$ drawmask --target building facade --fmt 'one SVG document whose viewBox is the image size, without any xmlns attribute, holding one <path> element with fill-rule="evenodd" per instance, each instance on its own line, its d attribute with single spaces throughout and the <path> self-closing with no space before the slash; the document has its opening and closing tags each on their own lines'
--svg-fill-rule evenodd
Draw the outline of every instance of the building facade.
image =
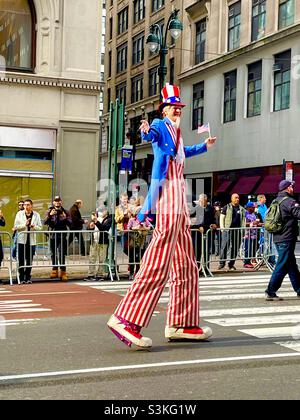
<svg viewBox="0 0 300 420">
<path fill-rule="evenodd" d="M 99 114 L 100 92 L 103 85 L 100 81 L 100 67 L 102 4 L 99 0 L 89 0 L 88 4 L 79 0 L 2 0 L 0 4 L 0 53 L 1 57 L 0 90 L 0 196 L 2 202 L 2 209 L 10 225 L 17 208 L 18 200 L 30 197 L 34 200 L 35 208 L 43 215 L 54 195 L 59 194 L 63 197 L 63 205 L 68 208 L 78 198 L 82 198 L 85 204 L 84 211 L 88 214 L 96 205 L 96 185 L 98 174 L 99 132 Z"/>
<path fill-rule="evenodd" d="M 210 122 L 211 133 L 219 138 L 213 151 L 207 155 L 187 159 L 185 171 L 193 197 L 204 191 L 212 199 L 218 199 L 226 203 L 233 192 L 241 193 L 243 204 L 247 201 L 248 195 L 266 194 L 271 198 L 277 191 L 278 182 L 283 176 L 283 161 L 292 162 L 296 184 L 296 192 L 300 194 L 300 155 L 297 147 L 299 140 L 297 121 L 299 113 L 300 88 L 300 3 L 295 0 L 234 0 L 132 1 L 124 0 L 108 4 L 106 28 L 109 35 L 106 54 L 106 113 L 102 122 L 103 134 L 101 161 L 101 171 L 104 177 L 107 172 L 107 117 L 108 103 L 116 98 L 125 101 L 126 108 L 127 141 L 139 142 L 137 130 L 142 115 L 151 121 L 159 100 L 158 81 L 153 75 L 159 63 L 158 54 L 151 55 L 144 42 L 152 23 L 164 24 L 174 6 L 180 10 L 179 17 L 183 24 L 183 34 L 176 44 L 169 43 L 167 81 L 180 84 L 182 99 L 186 106 L 182 123 L 185 144 L 195 144 L 205 137 L 197 133 L 198 126 Z M 136 145 L 136 173 L 146 180 L 151 168 L 151 148 L 148 144 Z"/>
<path fill-rule="evenodd" d="M 183 126 L 186 142 L 192 144 L 200 140 L 196 129 L 205 122 L 209 122 L 212 134 L 218 136 L 218 141 L 213 151 L 204 158 L 188 159 L 185 176 L 192 179 L 194 184 L 204 179 L 208 194 L 226 203 L 231 193 L 236 192 L 241 194 L 243 205 L 247 200 L 247 196 L 262 193 L 271 196 L 277 192 L 278 183 L 283 177 L 291 174 L 283 174 L 283 160 L 294 163 L 294 176 L 296 180 L 296 192 L 300 193 L 300 162 L 298 125 L 300 96 L 300 2 L 293 0 L 257 0 L 225 1 L 221 0 L 201 1 L 190 0 L 185 2 L 184 25 L 180 81 L 183 99 L 187 104 Z"/>
<path fill-rule="evenodd" d="M 110 0 L 107 3 L 106 20 L 105 84 L 104 113 L 102 120 L 102 134 L 100 166 L 101 179 L 107 178 L 108 170 L 108 155 L 107 151 L 109 131 L 109 103 L 117 99 L 125 104 L 125 143 L 133 145 L 134 154 L 134 170 L 131 178 L 141 178 L 148 181 L 150 176 L 152 165 L 152 145 L 141 144 L 138 128 L 143 117 L 153 121 L 159 102 L 160 96 L 158 70 L 160 59 L 158 52 L 151 53 L 145 44 L 151 25 L 157 24 L 164 36 L 168 19 L 175 8 L 180 10 L 179 20 L 183 9 L 183 0 L 128 0 L 114 1 Z M 173 83 L 178 83 L 177 77 L 181 68 L 180 39 L 174 42 L 168 32 L 167 44 L 168 50 L 166 61 L 167 70 L 166 81 Z"/>
</svg>

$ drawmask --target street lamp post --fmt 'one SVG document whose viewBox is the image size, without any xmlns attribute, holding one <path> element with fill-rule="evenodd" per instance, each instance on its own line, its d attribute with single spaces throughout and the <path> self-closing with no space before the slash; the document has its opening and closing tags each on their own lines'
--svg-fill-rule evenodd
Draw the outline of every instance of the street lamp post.
<svg viewBox="0 0 300 420">
<path fill-rule="evenodd" d="M 175 40 L 179 38 L 183 29 L 183 26 L 181 22 L 178 18 L 179 9 L 175 9 L 171 14 L 168 20 L 164 34 L 163 32 L 158 24 L 153 24 L 150 28 L 150 32 L 147 38 L 146 43 L 149 47 L 150 51 L 154 53 L 158 50 L 160 55 L 160 64 L 158 69 L 159 81 L 160 93 L 165 83 L 165 77 L 167 73 L 166 60 L 166 56 L 168 51 L 167 40 L 168 30 Z"/>
</svg>

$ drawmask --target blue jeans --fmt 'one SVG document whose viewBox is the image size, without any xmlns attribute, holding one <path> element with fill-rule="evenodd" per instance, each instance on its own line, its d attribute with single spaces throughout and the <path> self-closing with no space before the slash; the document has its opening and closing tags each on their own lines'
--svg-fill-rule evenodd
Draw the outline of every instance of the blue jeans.
<svg viewBox="0 0 300 420">
<path fill-rule="evenodd" d="M 290 280 L 293 288 L 296 293 L 300 295 L 300 275 L 295 256 L 295 242 L 283 242 L 279 243 L 275 243 L 276 248 L 278 252 L 278 257 L 277 262 L 269 283 L 268 287 L 266 291 L 270 296 L 274 296 L 278 290 L 281 286 L 285 276 L 289 273 Z"/>
</svg>

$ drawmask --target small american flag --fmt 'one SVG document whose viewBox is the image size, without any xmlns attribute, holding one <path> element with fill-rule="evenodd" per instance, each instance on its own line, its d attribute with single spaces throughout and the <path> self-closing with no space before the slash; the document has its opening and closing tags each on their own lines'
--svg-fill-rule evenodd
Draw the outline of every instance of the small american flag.
<svg viewBox="0 0 300 420">
<path fill-rule="evenodd" d="M 206 132 L 210 132 L 210 127 L 209 123 L 207 123 L 203 124 L 204 125 L 198 127 L 198 134 L 204 133 Z"/>
</svg>

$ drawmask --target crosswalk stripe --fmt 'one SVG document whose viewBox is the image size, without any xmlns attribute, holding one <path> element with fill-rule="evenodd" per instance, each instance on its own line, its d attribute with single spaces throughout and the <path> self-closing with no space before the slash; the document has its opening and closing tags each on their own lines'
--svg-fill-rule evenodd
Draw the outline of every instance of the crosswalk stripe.
<svg viewBox="0 0 300 420">
<path fill-rule="evenodd" d="M 201 312 L 201 318 L 207 318 L 219 316 L 232 315 L 230 316 L 237 315 L 252 315 L 272 313 L 293 312 L 300 312 L 300 306 L 271 306 L 268 305 L 264 307 L 253 307 L 231 308 L 224 308 L 212 310 L 208 310 L 202 309 Z"/>
<path fill-rule="evenodd" d="M 279 342 L 275 342 L 275 344 L 277 344 L 283 347 L 288 348 L 295 351 L 300 352 L 300 340 L 295 340 L 293 341 L 288 341 L 284 342 L 280 341 Z"/>
<path fill-rule="evenodd" d="M 287 326 L 283 327 L 279 327 L 261 328 L 243 329 L 238 331 L 255 337 L 264 339 L 267 338 L 291 337 L 293 336 L 296 327 L 294 326 Z"/>
<path fill-rule="evenodd" d="M 250 317 L 228 318 L 219 318 L 209 319 L 209 323 L 210 322 L 218 325 L 225 326 L 262 325 L 282 324 L 285 323 L 296 323 L 300 322 L 300 314 L 276 315 L 272 314 L 272 315 L 256 317 Z M 299 311 L 300 313 L 300 306 Z"/>
</svg>

